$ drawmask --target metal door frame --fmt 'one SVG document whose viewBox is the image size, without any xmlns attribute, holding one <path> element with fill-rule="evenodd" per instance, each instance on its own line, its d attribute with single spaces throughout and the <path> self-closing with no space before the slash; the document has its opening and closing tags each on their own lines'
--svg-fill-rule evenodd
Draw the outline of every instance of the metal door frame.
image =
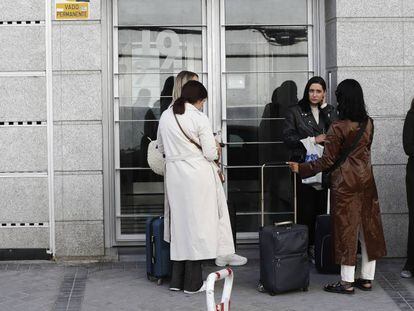
<svg viewBox="0 0 414 311">
<path fill-rule="evenodd" d="M 119 106 L 116 98 L 118 94 L 118 37 L 117 28 L 118 24 L 117 7 L 117 0 L 107 0 L 102 2 L 102 18 L 106 27 L 102 27 L 102 34 L 103 42 L 107 41 L 107 49 L 103 48 L 103 58 L 108 60 L 103 67 L 105 71 L 103 81 L 104 115 L 104 178 L 104 208 L 105 242 L 106 247 L 121 245 L 135 245 L 145 243 L 145 238 L 143 234 L 131 235 L 121 235 L 117 220 L 120 216 L 120 192 L 119 169 L 117 173 L 119 165 L 119 131 L 116 125 L 116 120 L 119 120 L 118 111 Z M 203 53 L 203 73 L 207 73 L 207 85 L 209 94 L 208 107 L 206 111 L 211 121 L 214 132 L 221 131 L 224 142 L 227 138 L 226 127 L 226 83 L 224 75 L 225 67 L 225 0 L 202 0 L 202 20 L 206 25 L 206 31 L 203 31 L 202 39 Z M 315 74 L 325 76 L 325 39 L 324 4 L 322 0 L 306 0 L 308 7 L 308 26 L 309 32 L 308 45 L 309 69 Z M 239 233 L 237 238 L 242 240 L 247 239 L 257 238 L 257 233 Z M 224 147 L 223 154 L 223 162 L 227 163 L 227 153 Z M 225 189 L 227 195 L 227 183 Z"/>
</svg>

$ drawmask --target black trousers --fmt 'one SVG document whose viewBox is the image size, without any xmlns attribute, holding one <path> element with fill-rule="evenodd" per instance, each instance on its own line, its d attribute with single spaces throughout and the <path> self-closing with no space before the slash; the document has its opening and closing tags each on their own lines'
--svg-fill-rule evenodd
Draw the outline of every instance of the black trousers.
<svg viewBox="0 0 414 311">
<path fill-rule="evenodd" d="M 327 190 L 317 190 L 311 186 L 302 183 L 299 177 L 298 179 L 297 184 L 297 195 L 298 211 L 297 220 L 298 224 L 307 225 L 309 230 L 309 245 L 314 245 L 315 229 L 316 215 L 326 214 L 327 210 Z"/>
<path fill-rule="evenodd" d="M 170 284 L 170 288 L 175 288 L 182 289 L 188 291 L 196 291 L 200 289 L 203 284 L 202 274 L 202 270 L 201 261 L 172 261 L 172 275 Z"/>
<path fill-rule="evenodd" d="M 407 202 L 409 213 L 409 226 L 408 233 L 407 254 L 407 260 L 405 268 L 410 270 L 414 270 L 414 157 L 410 157 L 407 164 L 406 169 L 406 186 Z"/>
</svg>

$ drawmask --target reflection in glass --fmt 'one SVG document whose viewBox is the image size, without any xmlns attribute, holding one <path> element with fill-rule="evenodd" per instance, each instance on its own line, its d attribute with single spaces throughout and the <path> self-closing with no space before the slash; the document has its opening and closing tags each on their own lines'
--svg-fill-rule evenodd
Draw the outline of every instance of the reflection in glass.
<svg viewBox="0 0 414 311">
<path fill-rule="evenodd" d="M 172 92 L 175 76 L 168 74 L 149 74 L 145 75 L 133 74 L 123 74 L 118 77 L 119 106 L 120 106 L 119 120 L 143 120 L 147 109 L 152 107 L 159 108 L 163 111 L 168 107 L 172 99 Z"/>
<path fill-rule="evenodd" d="M 235 121 L 233 120 L 227 121 L 227 141 L 230 142 L 279 142 L 283 140 L 283 132 L 284 118 L 277 119 L 259 119 L 243 120 Z"/>
<path fill-rule="evenodd" d="M 164 198 L 163 193 L 163 178 L 155 174 L 149 169 L 147 170 L 134 170 L 120 171 L 121 193 L 121 215 L 126 217 L 121 217 L 121 234 L 132 234 L 145 233 L 145 218 L 151 215 L 155 216 L 162 215 L 163 211 Z"/>
<path fill-rule="evenodd" d="M 148 137 L 153 141 L 156 137 L 158 126 L 158 121 L 140 121 L 128 122 L 119 122 L 119 137 L 120 159 L 120 167 L 149 167 L 147 161 L 147 152 L 149 141 Z"/>
<path fill-rule="evenodd" d="M 227 119 L 256 118 L 261 118 L 264 112 L 265 106 L 269 103 L 278 100 L 278 105 L 282 112 L 288 106 L 297 103 L 297 91 L 303 89 L 308 79 L 309 75 L 306 71 L 306 73 L 262 73 L 226 74 L 227 90 Z"/>
<path fill-rule="evenodd" d="M 228 168 L 227 172 L 228 178 L 228 202 L 236 209 L 237 221 L 237 231 L 242 232 L 257 232 L 260 217 L 261 201 L 261 167 L 253 168 Z M 264 198 L 266 218 L 268 220 L 292 219 L 293 205 L 293 187 L 292 176 L 288 167 L 284 166 L 280 167 L 269 167 L 264 169 Z"/>
<path fill-rule="evenodd" d="M 296 70 L 307 71 L 308 65 L 307 27 L 285 27 L 263 26 L 228 26 L 226 29 L 226 71 L 249 71 L 253 72 L 258 71 L 292 71 Z"/>
<path fill-rule="evenodd" d="M 142 74 L 148 72 L 158 73 L 159 72 L 178 72 L 182 70 L 188 70 L 198 72 L 202 70 L 202 27 L 126 27 L 118 29 L 118 52 L 119 60 L 118 71 L 121 73 L 138 73 Z"/>
<path fill-rule="evenodd" d="M 234 24 L 249 25 L 253 24 L 272 25 L 276 24 L 280 25 L 284 25 L 288 24 L 293 25 L 307 25 L 307 0 L 255 0 L 253 9 L 251 0 L 225 0 L 225 12 L 226 24 Z"/>
<path fill-rule="evenodd" d="M 240 140 L 240 144 L 229 144 L 226 146 L 227 150 L 227 160 L 228 165 L 235 166 L 260 165 L 264 163 L 273 162 L 285 162 L 289 160 L 290 152 L 284 143 L 257 143 L 247 144 L 241 142 L 241 136 L 239 136 Z"/>
<path fill-rule="evenodd" d="M 147 218 L 148 217 L 145 216 L 141 217 L 121 217 L 120 222 L 120 226 L 121 234 L 126 234 L 124 235 L 133 234 L 145 234 L 145 226 Z"/>
<path fill-rule="evenodd" d="M 169 25 L 192 24 L 196 25 L 201 23 L 201 0 L 184 0 L 176 1 L 154 0 L 118 0 L 118 21 L 119 25 Z"/>
</svg>

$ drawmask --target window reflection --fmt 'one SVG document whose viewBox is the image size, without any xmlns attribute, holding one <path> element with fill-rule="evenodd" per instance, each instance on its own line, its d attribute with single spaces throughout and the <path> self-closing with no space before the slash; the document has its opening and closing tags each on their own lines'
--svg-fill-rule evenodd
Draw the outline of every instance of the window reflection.
<svg viewBox="0 0 414 311">
<path fill-rule="evenodd" d="M 119 120 L 145 120 L 145 115 L 148 109 L 153 107 L 160 108 L 163 112 L 168 107 L 172 99 L 172 92 L 175 76 L 170 74 L 150 74 L 144 75 L 132 74 L 123 74 L 118 77 L 119 107 L 120 105 L 119 116 Z"/>
<path fill-rule="evenodd" d="M 130 170 L 120 171 L 121 193 L 121 234 L 137 234 L 145 232 L 145 220 L 149 215 L 156 216 L 161 215 L 163 211 L 164 198 L 163 193 L 163 178 L 155 174 L 150 169 L 146 170 Z"/>
<path fill-rule="evenodd" d="M 118 32 L 118 51 L 119 61 L 118 71 L 121 73 L 138 73 L 142 74 L 148 72 L 158 73 L 159 72 L 178 72 L 182 70 L 202 71 L 202 27 L 121 27 Z"/>
<path fill-rule="evenodd" d="M 225 8 L 226 24 L 235 24 L 248 25 L 252 24 L 273 25 L 275 24 L 280 25 L 307 25 L 307 0 L 254 0 L 254 9 L 252 9 L 252 0 L 225 0 Z"/>
<path fill-rule="evenodd" d="M 265 106 L 272 101 L 275 91 L 279 89 L 277 96 L 280 98 L 279 106 L 282 107 L 287 105 L 296 103 L 297 99 L 297 88 L 303 87 L 306 83 L 309 76 L 308 72 L 302 73 L 260 73 L 226 74 L 227 90 L 227 119 L 252 118 L 261 118 L 264 112 Z M 292 81 L 297 87 L 292 86 L 279 88 L 287 81 Z M 284 99 L 281 97 L 287 97 Z"/>
<path fill-rule="evenodd" d="M 150 97 L 151 93 L 147 88 L 141 88 L 138 93 L 138 96 L 134 104 L 127 106 L 120 106 L 119 111 L 120 120 L 129 120 L 124 122 L 120 121 L 119 128 L 120 162 L 121 167 L 148 167 L 147 158 L 147 150 L 150 141 L 157 139 L 158 121 L 162 112 L 168 108 L 172 101 L 172 94 L 174 83 L 174 76 L 170 76 L 164 81 L 164 85 L 161 91 L 159 99 L 150 103 L 154 98 Z"/>
<path fill-rule="evenodd" d="M 162 25 L 201 24 L 201 0 L 184 0 L 176 1 L 154 0 L 118 0 L 118 23 L 121 25 Z"/>
<path fill-rule="evenodd" d="M 228 165 L 240 166 L 259 165 L 270 162 L 285 162 L 289 160 L 290 153 L 288 149 L 285 144 L 280 142 L 281 143 L 262 143 L 264 144 L 256 143 L 249 144 L 245 143 L 234 143 L 227 145 L 227 161 Z M 240 141 L 243 139 L 239 136 Z"/>
<path fill-rule="evenodd" d="M 237 222 L 237 232 L 257 232 L 260 218 L 261 200 L 261 167 L 253 168 L 230 168 L 227 170 L 228 178 L 228 203 L 236 208 Z M 264 182 L 265 221 L 266 225 L 275 221 L 292 220 L 293 202 L 293 187 L 292 176 L 288 167 L 283 166 L 277 167 L 269 167 L 264 169 Z"/>
<path fill-rule="evenodd" d="M 258 106 L 242 106 L 228 107 L 227 134 L 227 140 L 229 144 L 227 148 L 228 162 L 229 165 L 259 165 L 270 162 L 283 162 L 289 160 L 289 152 L 283 142 L 283 133 L 284 119 L 289 107 L 297 104 L 297 86 L 295 82 L 291 80 L 286 80 L 279 86 L 275 88 L 272 94 L 271 101 L 264 105 Z"/>
<path fill-rule="evenodd" d="M 149 167 L 147 161 L 147 149 L 150 141 L 148 138 L 153 139 L 156 137 L 156 133 L 158 126 L 158 121 L 136 121 L 134 122 L 120 122 L 119 127 L 120 163 L 120 167 Z"/>
</svg>

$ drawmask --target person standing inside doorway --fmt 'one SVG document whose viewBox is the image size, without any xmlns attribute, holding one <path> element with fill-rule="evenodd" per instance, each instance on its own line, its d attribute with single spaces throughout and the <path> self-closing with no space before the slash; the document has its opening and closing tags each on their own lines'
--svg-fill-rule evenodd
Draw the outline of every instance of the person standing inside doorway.
<svg viewBox="0 0 414 311">
<path fill-rule="evenodd" d="M 296 162 L 305 162 L 306 150 L 301 140 L 305 139 L 309 139 L 311 143 L 324 145 L 328 129 L 333 121 L 337 119 L 337 114 L 335 108 L 331 105 L 326 103 L 326 84 L 323 78 L 316 76 L 310 79 L 307 83 L 304 92 L 303 97 L 298 104 L 290 107 L 286 115 L 283 132 L 284 141 L 291 153 L 290 160 Z M 298 223 L 309 226 L 309 257 L 313 262 L 314 256 L 314 236 L 316 216 L 322 214 L 326 213 L 327 191 L 318 189 L 311 185 L 304 184 L 299 178 L 298 181 L 297 190 L 298 196 Z"/>
<path fill-rule="evenodd" d="M 405 153 L 409 156 L 408 161 L 406 168 L 406 187 L 407 203 L 409 215 L 408 241 L 407 246 L 407 259 L 405 264 L 401 272 L 401 277 L 405 278 L 409 278 L 413 277 L 414 273 L 414 98 L 411 103 L 411 107 L 407 114 L 404 124 L 403 133 L 403 145 Z"/>
</svg>

